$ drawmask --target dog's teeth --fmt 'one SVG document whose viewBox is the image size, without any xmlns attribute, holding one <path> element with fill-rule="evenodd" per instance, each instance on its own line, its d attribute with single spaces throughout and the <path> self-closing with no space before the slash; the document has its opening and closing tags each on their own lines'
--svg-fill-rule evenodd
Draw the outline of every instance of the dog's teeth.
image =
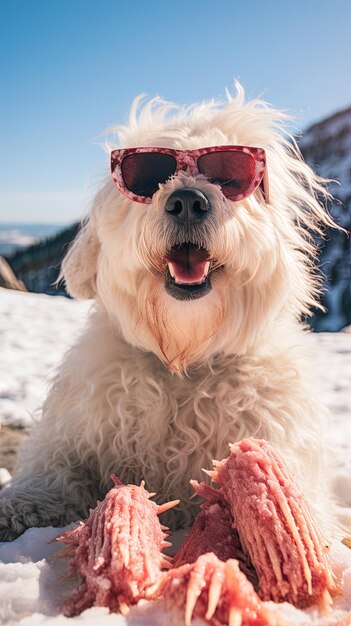
<svg viewBox="0 0 351 626">
<path fill-rule="evenodd" d="M 169 262 L 168 265 L 168 269 L 170 274 L 173 279 L 175 279 L 175 273 L 172 263 Z"/>
<path fill-rule="evenodd" d="M 207 261 L 205 265 L 204 271 L 204 275 L 206 278 L 209 272 L 210 266 L 210 261 Z"/>
</svg>

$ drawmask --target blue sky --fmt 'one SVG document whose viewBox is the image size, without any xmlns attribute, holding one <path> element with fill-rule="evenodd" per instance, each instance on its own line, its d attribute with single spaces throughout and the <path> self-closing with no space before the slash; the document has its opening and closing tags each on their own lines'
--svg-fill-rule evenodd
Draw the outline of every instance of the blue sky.
<svg viewBox="0 0 351 626">
<path fill-rule="evenodd" d="M 247 97 L 261 97 L 280 108 L 288 109 L 295 116 L 301 129 L 335 111 L 351 104 L 351 4 L 349 0 L 239 0 L 181 0 L 170 2 L 159 0 L 2 0 L 0 7 L 0 108 L 0 221 L 23 222 L 70 222 L 81 217 L 87 210 L 89 202 L 108 169 L 107 157 L 99 145 L 104 141 L 101 134 L 106 127 L 126 120 L 130 103 L 134 96 L 143 92 L 181 103 L 187 103 L 224 95 L 224 89 L 231 86 L 235 77 L 245 86 Z"/>
</svg>

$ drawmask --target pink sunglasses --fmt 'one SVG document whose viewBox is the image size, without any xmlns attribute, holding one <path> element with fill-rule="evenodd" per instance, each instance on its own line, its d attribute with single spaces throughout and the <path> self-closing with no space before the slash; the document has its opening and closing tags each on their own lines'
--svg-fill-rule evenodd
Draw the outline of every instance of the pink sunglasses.
<svg viewBox="0 0 351 626">
<path fill-rule="evenodd" d="M 202 174 L 212 183 L 219 185 L 224 196 L 231 200 L 236 201 L 246 198 L 261 186 L 265 200 L 268 204 L 268 178 L 266 168 L 266 157 L 264 149 L 244 146 L 218 146 L 191 150 L 177 150 L 169 148 L 149 147 L 118 149 L 111 151 L 111 171 L 112 177 L 120 192 L 132 200 L 142 203 L 151 203 L 153 194 L 159 189 L 159 185 L 164 183 L 181 170 L 186 170 L 195 175 Z"/>
</svg>

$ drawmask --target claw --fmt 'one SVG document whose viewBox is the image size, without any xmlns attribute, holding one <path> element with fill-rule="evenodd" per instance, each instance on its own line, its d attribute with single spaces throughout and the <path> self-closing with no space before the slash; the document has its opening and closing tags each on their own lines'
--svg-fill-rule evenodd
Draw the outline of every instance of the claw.
<svg viewBox="0 0 351 626">
<path fill-rule="evenodd" d="M 323 610 L 327 613 L 331 606 L 332 606 L 333 602 L 332 598 L 328 590 L 329 589 L 325 589 L 322 595 L 321 602 L 321 606 Z"/>
<path fill-rule="evenodd" d="M 203 468 L 201 468 L 202 471 L 212 479 L 214 478 L 215 474 L 216 473 L 212 470 L 208 470 Z"/>
<path fill-rule="evenodd" d="M 188 499 L 190 500 L 192 500 L 197 497 L 198 497 L 198 495 L 195 491 L 191 496 L 190 495 Z"/>
<path fill-rule="evenodd" d="M 217 468 L 223 466 L 226 460 L 227 459 L 219 460 L 213 459 L 212 462 L 214 468 Z"/>
<path fill-rule="evenodd" d="M 52 554 L 50 558 L 52 559 L 69 557 L 74 555 L 76 550 L 74 546 L 69 546 L 67 547 L 59 550 Z"/>
<path fill-rule="evenodd" d="M 157 515 L 163 513 L 176 506 L 180 503 L 180 500 L 178 499 L 171 501 L 158 506 L 157 511 Z"/>
<path fill-rule="evenodd" d="M 200 595 L 203 587 L 205 586 L 205 579 L 206 561 L 201 563 L 198 561 L 195 566 L 195 567 L 191 573 L 187 591 L 186 599 L 185 614 L 185 626 L 191 626 L 191 621 L 195 606 Z"/>
<path fill-rule="evenodd" d="M 119 609 L 122 615 L 125 616 L 129 613 L 129 609 L 130 610 L 128 606 L 125 602 L 121 601 L 119 605 Z"/>
<path fill-rule="evenodd" d="M 221 596 L 222 587 L 224 578 L 224 570 L 217 569 L 213 572 L 209 588 L 208 597 L 208 602 L 207 611 L 205 617 L 206 620 L 210 620 L 213 616 L 216 609 Z"/>
<path fill-rule="evenodd" d="M 81 520 L 75 527 L 56 536 L 47 543 L 49 544 L 59 542 L 67 544 L 72 544 L 79 545 L 80 534 L 84 527 L 84 524 Z"/>
<path fill-rule="evenodd" d="M 242 622 L 242 614 L 240 610 L 235 607 L 230 607 L 229 611 L 228 622 L 228 626 L 241 626 Z"/>
<path fill-rule="evenodd" d="M 189 587 L 187 591 L 186 601 L 185 614 L 184 623 L 185 621 L 185 626 L 191 626 L 192 617 L 195 606 L 199 596 L 193 589 Z"/>
</svg>

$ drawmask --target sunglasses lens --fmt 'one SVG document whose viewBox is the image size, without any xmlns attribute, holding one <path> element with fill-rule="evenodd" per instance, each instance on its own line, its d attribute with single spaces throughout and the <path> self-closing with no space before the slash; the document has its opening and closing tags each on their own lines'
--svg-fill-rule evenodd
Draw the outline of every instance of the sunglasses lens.
<svg viewBox="0 0 351 626">
<path fill-rule="evenodd" d="M 249 154 L 239 151 L 223 151 L 219 152 L 212 152 L 201 155 L 198 159 L 198 169 L 203 174 L 212 182 L 220 185 L 224 195 L 229 198 L 234 199 L 240 196 L 240 198 L 244 197 L 253 191 L 254 186 L 256 169 L 254 158 Z"/>
<path fill-rule="evenodd" d="M 123 180 L 128 190 L 138 196 L 151 197 L 158 189 L 160 184 L 166 182 L 168 178 L 174 174 L 176 170 L 176 160 L 172 155 L 154 152 L 134 153 L 127 156 L 122 160 L 121 168 Z"/>
</svg>

